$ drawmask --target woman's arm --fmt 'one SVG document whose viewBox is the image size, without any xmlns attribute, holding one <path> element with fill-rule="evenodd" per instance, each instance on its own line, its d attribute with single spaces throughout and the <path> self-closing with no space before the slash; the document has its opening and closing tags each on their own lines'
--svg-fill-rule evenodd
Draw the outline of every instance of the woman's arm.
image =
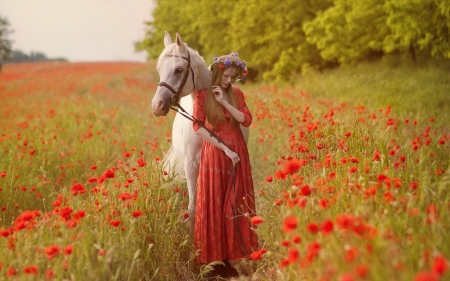
<svg viewBox="0 0 450 281">
<path fill-rule="evenodd" d="M 219 142 L 215 137 L 211 136 L 209 132 L 204 128 L 200 127 L 196 132 L 197 135 L 201 137 L 206 141 L 207 141 L 216 147 L 224 151 L 227 156 L 232 160 L 233 164 L 233 165 L 237 164 L 240 160 L 239 156 L 234 152 L 229 149 L 223 142 Z"/>
<path fill-rule="evenodd" d="M 237 88 L 233 90 L 236 95 L 239 109 L 235 107 L 228 103 L 228 101 L 224 100 L 224 94 L 220 86 L 214 86 L 212 91 L 218 103 L 222 105 L 235 119 L 245 127 L 249 127 L 252 121 L 252 117 L 250 112 L 245 102 L 242 92 Z"/>
</svg>

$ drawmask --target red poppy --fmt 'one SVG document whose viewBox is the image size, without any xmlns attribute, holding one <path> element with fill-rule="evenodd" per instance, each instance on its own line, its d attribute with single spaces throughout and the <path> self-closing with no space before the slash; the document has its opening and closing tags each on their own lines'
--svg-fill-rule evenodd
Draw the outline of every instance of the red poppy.
<svg viewBox="0 0 450 281">
<path fill-rule="evenodd" d="M 24 273 L 27 274 L 32 274 L 37 275 L 38 273 L 38 269 L 36 265 L 31 265 L 24 268 Z"/>
<path fill-rule="evenodd" d="M 120 225 L 121 220 L 119 219 L 117 220 L 110 220 L 109 224 L 114 227 L 116 227 Z"/>
<path fill-rule="evenodd" d="M 258 225 L 262 223 L 263 223 L 263 218 L 262 218 L 259 216 L 255 216 L 251 218 L 251 223 L 254 225 Z"/>
<path fill-rule="evenodd" d="M 72 254 L 73 250 L 73 245 L 68 245 L 64 247 L 63 250 L 63 254 L 67 256 L 71 254 Z"/>
<path fill-rule="evenodd" d="M 60 250 L 59 246 L 55 245 L 50 245 L 45 249 L 45 253 L 46 253 L 49 260 L 53 259 L 53 258 L 59 254 Z"/>
<path fill-rule="evenodd" d="M 293 248 L 289 249 L 288 255 L 288 258 L 291 264 L 292 263 L 293 263 L 297 261 L 299 257 L 299 251 L 297 250 L 298 249 Z"/>
<path fill-rule="evenodd" d="M 298 244 L 302 242 L 300 241 L 302 241 L 300 236 L 298 235 L 294 235 L 292 238 L 293 243 Z"/>
<path fill-rule="evenodd" d="M 289 233 L 296 229 L 298 225 L 298 221 L 296 216 L 290 215 L 292 216 L 289 216 L 284 219 L 283 226 L 282 228 L 285 233 Z"/>
<path fill-rule="evenodd" d="M 328 219 L 328 220 L 323 221 L 321 225 L 321 230 L 323 234 L 328 234 L 332 232 L 333 230 L 333 223 L 332 221 Z"/>
<path fill-rule="evenodd" d="M 443 255 L 439 255 L 435 257 L 433 261 L 433 271 L 441 275 L 447 271 L 448 267 L 448 263 Z"/>
<path fill-rule="evenodd" d="M 140 210 L 136 210 L 138 211 L 134 211 L 132 214 L 133 217 L 138 217 L 142 215 L 142 211 Z"/>
<path fill-rule="evenodd" d="M 319 228 L 317 224 L 315 223 L 310 223 L 307 225 L 307 229 L 310 233 L 315 234 L 319 231 Z"/>
<path fill-rule="evenodd" d="M 284 166 L 284 171 L 288 174 L 293 174 L 297 172 L 305 163 L 305 161 L 304 160 L 296 159 L 291 159 L 286 162 Z"/>
</svg>

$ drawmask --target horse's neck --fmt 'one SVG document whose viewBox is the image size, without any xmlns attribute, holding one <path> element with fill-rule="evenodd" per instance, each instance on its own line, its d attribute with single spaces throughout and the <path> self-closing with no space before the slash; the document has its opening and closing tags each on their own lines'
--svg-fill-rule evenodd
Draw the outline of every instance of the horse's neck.
<svg viewBox="0 0 450 281">
<path fill-rule="evenodd" d="M 193 107 L 195 96 L 196 91 L 195 91 L 190 94 L 181 98 L 180 103 L 181 107 L 187 111 L 188 113 L 192 115 L 193 113 Z"/>
<path fill-rule="evenodd" d="M 211 75 L 209 70 L 204 60 L 197 54 L 199 53 L 195 53 L 195 61 L 197 68 L 197 75 L 198 77 L 194 92 L 196 92 L 199 90 L 207 88 L 211 86 Z M 191 50 L 191 52 L 195 52 L 193 51 Z"/>
</svg>

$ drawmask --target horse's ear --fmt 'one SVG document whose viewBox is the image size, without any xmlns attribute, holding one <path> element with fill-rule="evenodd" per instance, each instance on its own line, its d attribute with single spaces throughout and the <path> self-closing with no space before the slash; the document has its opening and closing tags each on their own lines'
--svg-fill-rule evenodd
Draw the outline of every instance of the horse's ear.
<svg viewBox="0 0 450 281">
<path fill-rule="evenodd" d="M 172 43 L 171 37 L 169 33 L 170 32 L 165 31 L 164 42 L 164 46 L 166 47 Z"/>
<path fill-rule="evenodd" d="M 180 51 L 183 52 L 187 49 L 186 48 L 185 44 L 182 40 L 180 35 L 177 32 L 176 35 L 176 42 L 178 46 Z"/>
</svg>

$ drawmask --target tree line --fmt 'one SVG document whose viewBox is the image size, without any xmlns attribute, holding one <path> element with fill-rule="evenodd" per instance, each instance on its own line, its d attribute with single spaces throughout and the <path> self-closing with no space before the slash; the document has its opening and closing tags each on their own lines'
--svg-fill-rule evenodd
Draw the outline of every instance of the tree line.
<svg viewBox="0 0 450 281">
<path fill-rule="evenodd" d="M 146 50 L 149 59 L 156 59 L 162 50 L 164 32 L 168 31 L 173 35 L 177 31 L 188 45 L 198 51 L 208 63 L 216 56 L 233 52 L 239 52 L 241 58 L 261 73 L 264 80 L 285 80 L 312 69 L 321 69 L 333 66 L 351 64 L 367 58 L 377 58 L 390 53 L 409 56 L 414 61 L 417 53 L 424 53 L 434 57 L 446 59 L 450 58 L 450 0 L 444 0 L 293 0 L 274 1 L 270 0 L 243 0 L 225 1 L 193 0 L 155 0 L 157 5 L 153 12 L 153 20 L 146 22 L 147 31 L 143 40 L 134 44 L 137 50 Z"/>
</svg>

